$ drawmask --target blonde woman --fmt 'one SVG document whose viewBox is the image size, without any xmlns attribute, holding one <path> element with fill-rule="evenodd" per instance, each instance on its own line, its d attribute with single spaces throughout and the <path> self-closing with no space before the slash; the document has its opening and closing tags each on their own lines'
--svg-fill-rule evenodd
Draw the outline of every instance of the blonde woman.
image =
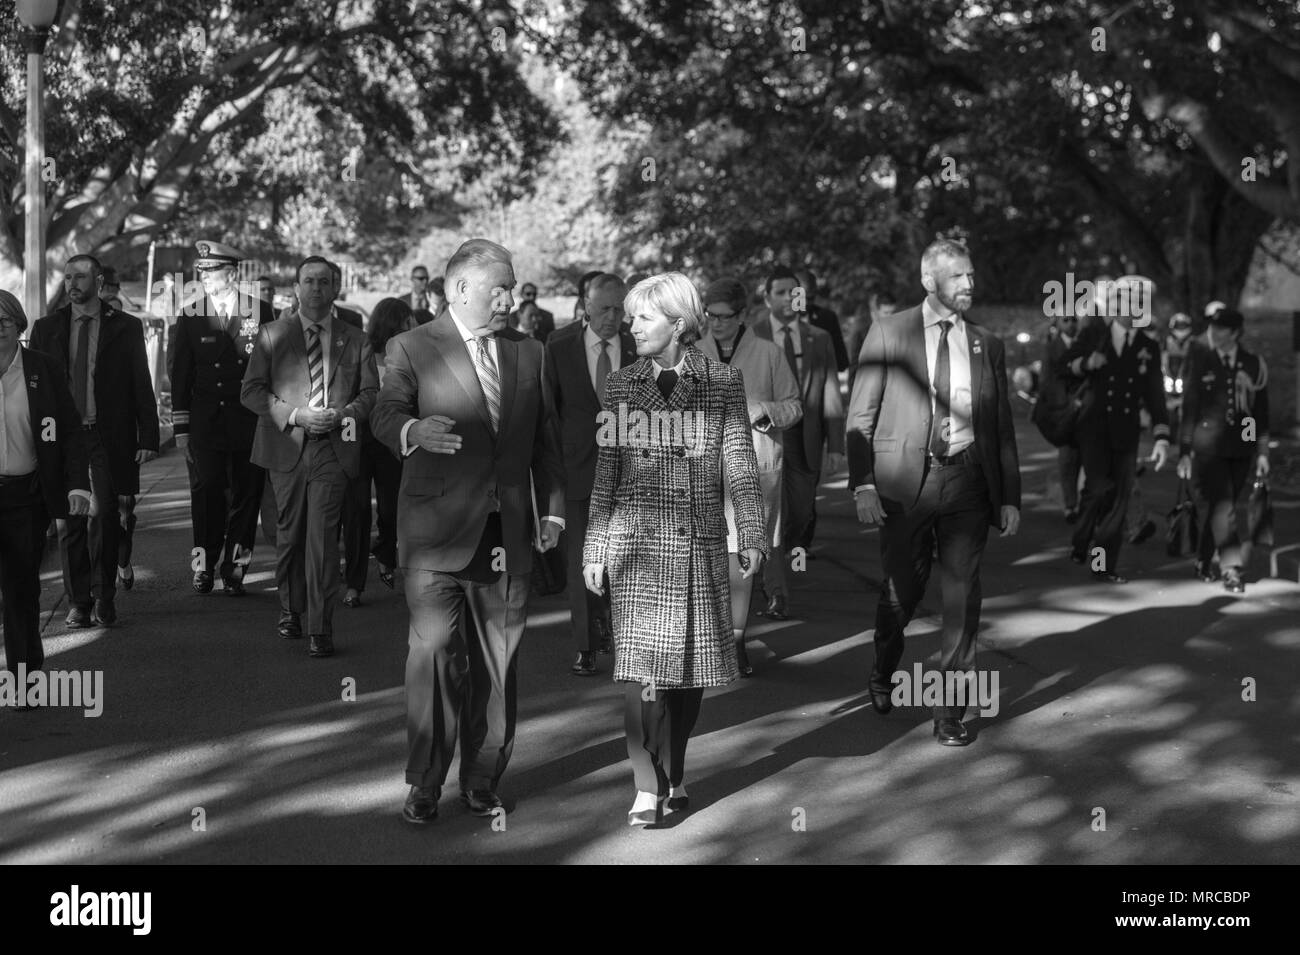
<svg viewBox="0 0 1300 955">
<path fill-rule="evenodd" d="M 704 356 L 695 345 L 702 332 L 703 310 L 697 290 L 686 277 L 673 271 L 640 281 L 624 300 L 639 360 L 608 376 L 606 390 L 607 426 L 602 429 L 584 553 L 584 581 L 597 594 L 608 572 L 615 651 L 614 680 L 625 683 L 625 730 L 638 794 L 627 819 L 633 827 L 660 822 L 663 813 L 689 809 L 684 759 L 687 742 L 698 717 L 704 688 L 729 684 L 738 677 L 730 604 L 723 494 L 724 470 L 736 516 L 739 559 L 747 579 L 757 573 L 768 551 L 763 504 L 742 375 L 736 370 Z"/>
</svg>

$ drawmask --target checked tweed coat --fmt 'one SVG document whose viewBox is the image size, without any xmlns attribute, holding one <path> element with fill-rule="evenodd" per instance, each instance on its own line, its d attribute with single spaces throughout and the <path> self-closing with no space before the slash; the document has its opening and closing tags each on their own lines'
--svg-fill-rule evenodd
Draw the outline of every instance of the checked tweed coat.
<svg viewBox="0 0 1300 955">
<path fill-rule="evenodd" d="M 624 405 L 629 412 L 697 412 L 699 439 L 675 446 L 629 441 L 600 446 L 583 563 L 604 563 L 610 581 L 616 681 L 651 683 L 664 688 L 724 686 L 738 677 L 732 631 L 722 481 L 725 466 L 735 510 L 740 549 L 756 548 L 766 556 L 765 518 L 741 372 L 687 347 L 681 375 L 667 403 L 659 392 L 654 361 L 646 357 L 608 376 L 605 406 L 614 414 Z"/>
</svg>

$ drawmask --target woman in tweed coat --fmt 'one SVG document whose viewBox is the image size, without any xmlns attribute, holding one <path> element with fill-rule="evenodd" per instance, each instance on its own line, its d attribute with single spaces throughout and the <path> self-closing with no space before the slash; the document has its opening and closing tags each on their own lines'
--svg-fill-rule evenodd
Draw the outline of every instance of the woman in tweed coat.
<svg viewBox="0 0 1300 955">
<path fill-rule="evenodd" d="M 625 682 L 625 728 L 638 794 L 628 820 L 634 826 L 656 823 L 663 813 L 687 809 L 683 756 L 706 687 L 726 685 L 738 677 L 732 629 L 722 483 L 724 467 L 735 512 L 739 552 L 747 577 L 757 572 L 768 551 L 763 506 L 742 375 L 725 364 L 708 359 L 693 345 L 702 331 L 702 308 L 696 288 L 681 273 L 666 273 L 639 282 L 624 300 L 640 360 L 609 375 L 598 441 L 600 445 L 584 550 L 584 577 L 588 588 L 599 594 L 606 571 L 611 590 L 616 681 Z"/>
</svg>

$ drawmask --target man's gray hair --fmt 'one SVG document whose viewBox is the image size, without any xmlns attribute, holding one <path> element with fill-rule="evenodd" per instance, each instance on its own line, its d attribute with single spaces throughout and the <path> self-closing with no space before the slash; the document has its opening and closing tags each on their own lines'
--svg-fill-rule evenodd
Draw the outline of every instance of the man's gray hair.
<svg viewBox="0 0 1300 955">
<path fill-rule="evenodd" d="M 924 251 L 921 260 L 921 271 L 922 275 L 934 273 L 940 261 L 944 259 L 959 258 L 970 258 L 969 249 L 961 242 L 951 239 L 938 239 L 930 244 Z"/>
<path fill-rule="evenodd" d="M 601 273 L 601 274 L 589 280 L 585 288 L 584 295 L 584 301 L 590 301 L 592 297 L 598 290 L 615 285 L 626 287 L 622 278 L 616 274 L 610 273 Z"/>
<path fill-rule="evenodd" d="M 458 278 L 468 271 L 496 263 L 512 265 L 512 258 L 510 252 L 499 244 L 483 238 L 469 239 L 461 245 L 448 261 L 445 273 L 445 288 L 450 289 Z"/>
</svg>

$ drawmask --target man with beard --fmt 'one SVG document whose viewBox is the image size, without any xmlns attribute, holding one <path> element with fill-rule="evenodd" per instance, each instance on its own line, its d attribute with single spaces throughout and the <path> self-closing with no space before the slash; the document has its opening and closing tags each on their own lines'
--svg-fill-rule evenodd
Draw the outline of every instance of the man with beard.
<svg viewBox="0 0 1300 955">
<path fill-rule="evenodd" d="M 960 686 L 946 675 L 973 671 L 981 608 L 980 563 L 990 523 L 1007 536 L 1017 533 L 1022 492 L 1002 341 L 964 318 L 973 301 L 974 271 L 966 246 L 951 240 L 938 240 L 925 250 L 920 269 L 927 296 L 921 305 L 874 322 L 865 341 L 847 420 L 850 482 L 860 523 L 880 526 L 884 582 L 876 614 L 875 660 L 869 684 L 872 707 L 883 715 L 892 709 L 892 677 L 903 655 L 903 632 L 925 592 L 935 555 L 939 562 L 943 612 L 940 664 L 944 686 Z M 946 696 L 933 712 L 935 738 L 945 746 L 965 746 L 970 740 L 963 720 L 965 700 Z"/>
<path fill-rule="evenodd" d="M 67 261 L 64 280 L 69 303 L 37 322 L 32 330 L 31 347 L 54 358 L 69 381 L 89 462 L 91 491 L 95 504 L 92 516 L 73 515 L 59 525 L 65 584 L 72 605 L 65 623 L 73 629 L 117 623 L 115 597 L 121 528 L 119 498 L 139 494 L 139 466 L 157 456 L 159 445 L 159 423 L 141 321 L 117 310 L 101 299 L 103 271 L 100 262 L 90 255 L 75 255 Z"/>
</svg>

